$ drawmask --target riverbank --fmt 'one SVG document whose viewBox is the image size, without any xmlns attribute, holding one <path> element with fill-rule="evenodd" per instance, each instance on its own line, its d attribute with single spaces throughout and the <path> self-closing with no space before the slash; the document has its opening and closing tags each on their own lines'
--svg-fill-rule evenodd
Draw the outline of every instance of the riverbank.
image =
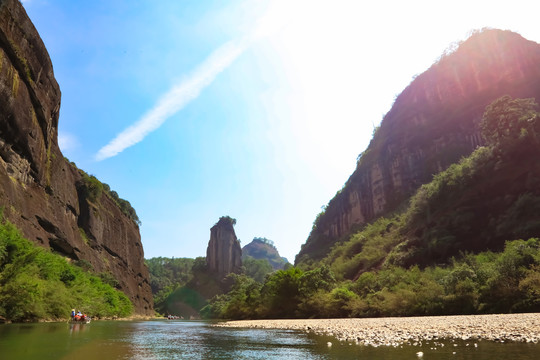
<svg viewBox="0 0 540 360">
<path fill-rule="evenodd" d="M 160 316 L 138 315 L 132 315 L 128 317 L 95 317 L 89 316 L 94 321 L 139 321 L 158 320 L 165 319 Z M 25 323 L 56 323 L 69 322 L 71 319 L 68 317 L 64 318 L 50 319 L 39 319 L 13 322 L 10 320 L 0 317 L 0 324 Z"/>
<path fill-rule="evenodd" d="M 321 335 L 335 336 L 340 341 L 355 342 L 362 345 L 381 346 L 399 346 L 405 344 L 417 345 L 424 341 L 430 341 L 440 339 L 487 340 L 502 342 L 511 341 L 540 343 L 540 313 L 529 313 L 527 314 L 477 315 L 459 316 L 439 316 L 396 318 L 315 319 L 248 320 L 223 322 L 215 325 L 222 327 L 242 327 L 246 328 L 283 329 L 311 331 Z"/>
</svg>

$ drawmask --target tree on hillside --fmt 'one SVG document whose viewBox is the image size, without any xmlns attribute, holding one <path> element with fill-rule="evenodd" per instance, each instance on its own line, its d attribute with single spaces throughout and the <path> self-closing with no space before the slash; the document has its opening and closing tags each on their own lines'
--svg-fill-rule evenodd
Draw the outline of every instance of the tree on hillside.
<svg viewBox="0 0 540 360">
<path fill-rule="evenodd" d="M 267 274 L 271 273 L 274 269 L 267 259 L 256 259 L 250 256 L 246 256 L 243 260 L 243 265 L 245 274 L 249 277 L 255 280 L 260 283 L 263 282 Z"/>
<path fill-rule="evenodd" d="M 227 215 L 228 216 L 224 216 L 220 217 L 218 221 L 215 225 L 226 223 L 228 223 L 232 225 L 232 226 L 236 225 L 236 219 L 231 217 Z"/>
<path fill-rule="evenodd" d="M 166 288 L 171 286 L 174 288 L 186 284 L 192 277 L 192 268 L 195 262 L 195 259 L 185 258 L 174 258 L 158 257 L 156 258 L 146 259 L 145 262 L 148 267 L 150 276 L 150 282 L 153 294 L 156 294 Z"/>
<path fill-rule="evenodd" d="M 275 248 L 274 242 L 271 240 L 264 237 L 254 237 L 253 241 L 258 242 L 260 242 L 268 245 L 274 248 Z"/>
<path fill-rule="evenodd" d="M 287 270 L 279 270 L 272 274 L 265 282 L 261 290 L 262 308 L 262 313 L 264 317 L 273 318 L 279 318 L 294 317 L 300 298 L 300 279 L 303 273 L 299 268 L 292 267 Z"/>
</svg>

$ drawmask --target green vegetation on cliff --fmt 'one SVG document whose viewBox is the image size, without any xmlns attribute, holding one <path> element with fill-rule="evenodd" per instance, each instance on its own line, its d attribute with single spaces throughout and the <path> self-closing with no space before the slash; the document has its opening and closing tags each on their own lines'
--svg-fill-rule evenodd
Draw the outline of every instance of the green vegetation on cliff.
<svg viewBox="0 0 540 360">
<path fill-rule="evenodd" d="M 226 224 L 228 224 L 232 226 L 236 225 L 237 220 L 227 215 L 225 216 L 221 216 L 218 221 L 215 225 Z"/>
<path fill-rule="evenodd" d="M 411 266 L 415 265 L 426 266 L 445 263 L 462 252 L 501 251 L 506 240 L 536 237 L 540 236 L 540 222 L 537 215 L 540 208 L 540 166 L 537 160 L 537 155 L 540 149 L 540 117 L 533 99 L 513 99 L 505 95 L 486 108 L 482 123 L 483 133 L 488 146 L 479 148 L 469 156 L 433 177 L 431 182 L 422 186 L 411 198 L 407 208 L 391 217 L 382 217 L 334 245 L 329 253 L 322 260 L 300 263 L 301 268 L 308 269 L 324 264 L 329 265 L 339 278 L 350 279 L 358 277 L 362 272 L 388 265 Z"/>
<path fill-rule="evenodd" d="M 86 172 L 80 169 L 77 169 L 82 177 L 82 181 L 78 187 L 79 191 L 83 194 L 86 199 L 94 203 L 104 194 L 110 198 L 126 216 L 140 226 L 141 222 L 135 210 L 130 203 L 130 202 L 124 199 L 120 198 L 117 192 L 111 189 L 109 185 L 98 180 L 95 176 L 87 174 Z M 72 161 L 70 164 L 76 168 L 77 167 Z"/>
<path fill-rule="evenodd" d="M 479 121 L 487 106 L 496 99 L 507 94 L 516 97 L 537 97 L 540 92 L 540 56 L 539 45 L 512 32 L 493 29 L 483 29 L 473 34 L 412 81 L 396 98 L 390 110 L 384 115 L 379 128 L 375 130 L 368 147 L 358 158 L 356 169 L 316 219 L 312 231 L 296 258 L 295 264 L 302 266 L 325 258 L 336 243 L 347 241 L 349 236 L 381 216 L 391 217 L 394 212 L 401 212 L 407 205 L 409 199 L 421 185 L 429 183 L 436 174 L 469 155 L 480 145 L 486 144 L 480 135 Z M 492 129 L 493 135 L 508 137 L 508 141 L 519 138 L 522 129 L 526 134 L 534 126 L 526 115 L 521 123 L 503 121 Z M 527 111 L 536 111 L 529 100 Z"/>
<path fill-rule="evenodd" d="M 0 218 L 0 316 L 12 321 L 35 321 L 43 319 L 55 320 L 68 318 L 72 308 L 80 309 L 89 315 L 95 317 L 124 317 L 130 315 L 134 307 L 126 295 L 109 284 L 111 279 L 107 274 L 95 275 L 85 271 L 81 267 L 73 265 L 67 259 L 35 245 L 23 237 L 13 224 Z"/>
<path fill-rule="evenodd" d="M 300 267 L 276 272 L 267 277 L 262 285 L 245 277 L 235 276 L 232 291 L 213 299 L 206 312 L 210 316 L 224 318 L 314 317 L 398 316 L 540 311 L 540 172 L 538 157 L 540 150 L 540 114 L 533 99 L 515 99 L 505 96 L 488 106 L 483 118 L 482 127 L 487 146 L 479 148 L 471 155 L 433 177 L 433 181 L 422 186 L 410 200 L 409 206 L 390 217 L 382 217 L 334 245 L 329 254 L 318 261 L 303 262 Z"/>
</svg>

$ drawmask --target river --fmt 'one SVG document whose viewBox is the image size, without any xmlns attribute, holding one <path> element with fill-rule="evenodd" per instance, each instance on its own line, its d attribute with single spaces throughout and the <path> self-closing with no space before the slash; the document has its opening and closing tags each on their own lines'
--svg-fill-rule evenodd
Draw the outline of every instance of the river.
<svg viewBox="0 0 540 360">
<path fill-rule="evenodd" d="M 332 338 L 290 330 L 275 330 L 224 328 L 213 327 L 210 323 L 202 321 L 178 321 L 155 320 L 151 321 L 95 321 L 87 325 L 60 323 L 5 324 L 0 325 L 0 360 L 11 360 L 38 359 L 42 360 L 57 359 L 96 359 L 100 360 L 113 359 L 318 359 L 386 359 L 391 360 L 419 359 L 418 352 L 423 352 L 423 359 L 485 360 L 500 359 L 522 360 L 529 359 L 540 359 L 540 344 L 512 343 L 498 343 L 487 341 L 443 341 L 445 346 L 441 346 L 441 342 L 421 344 L 423 346 L 383 347 L 360 346 L 355 344 L 341 343 Z"/>
</svg>

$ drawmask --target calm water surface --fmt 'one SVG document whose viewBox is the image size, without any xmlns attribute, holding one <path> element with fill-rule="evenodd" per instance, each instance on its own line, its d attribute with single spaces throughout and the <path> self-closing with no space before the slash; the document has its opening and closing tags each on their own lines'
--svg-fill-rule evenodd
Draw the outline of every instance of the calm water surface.
<svg viewBox="0 0 540 360">
<path fill-rule="evenodd" d="M 58 323 L 30 324 L 10 324 L 0 325 L 0 360 L 23 359 L 96 359 L 100 360 L 115 359 L 314 359 L 418 359 L 416 352 L 423 351 L 423 359 L 485 360 L 502 359 L 522 360 L 529 359 L 540 359 L 540 344 L 477 342 L 476 348 L 473 341 L 445 341 L 445 347 L 431 343 L 426 343 L 421 346 L 406 346 L 402 348 L 368 347 L 345 343 L 339 343 L 335 339 L 302 332 L 283 330 L 213 328 L 210 323 L 199 321 L 158 321 L 120 322 L 97 321 L 87 325 Z M 326 344 L 330 341 L 334 344 L 330 347 Z"/>
</svg>

